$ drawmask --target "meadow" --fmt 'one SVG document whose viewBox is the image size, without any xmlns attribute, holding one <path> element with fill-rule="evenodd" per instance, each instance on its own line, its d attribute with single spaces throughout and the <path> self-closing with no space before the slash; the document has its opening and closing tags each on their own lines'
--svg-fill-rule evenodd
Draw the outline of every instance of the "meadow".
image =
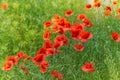
<svg viewBox="0 0 120 80">
<path fill-rule="evenodd" d="M 42 46 L 44 41 L 43 38 L 43 34 L 45 30 L 44 26 L 44 22 L 48 20 L 51 20 L 54 14 L 58 14 L 61 16 L 65 17 L 71 22 L 73 23 L 78 22 L 76 19 L 79 14 L 86 14 L 93 24 L 93 27 L 85 29 L 89 31 L 94 35 L 89 41 L 84 44 L 85 48 L 83 51 L 79 52 L 75 50 L 73 46 L 77 41 L 71 39 L 70 35 L 68 32 L 67 35 L 68 39 L 69 37 L 70 43 L 68 46 L 63 46 L 60 48 L 61 52 L 60 54 L 57 54 L 52 57 L 48 57 L 47 60 L 49 63 L 49 68 L 47 72 L 43 74 L 40 71 L 40 67 L 36 66 L 32 61 L 27 61 L 23 63 L 24 62 L 20 61 L 17 66 L 16 64 L 10 71 L 6 71 L 0 70 L 0 80 L 56 80 L 49 74 L 53 70 L 57 70 L 62 73 L 63 77 L 63 80 L 120 80 L 120 42 L 116 42 L 111 38 L 111 34 L 112 32 L 116 32 L 120 33 L 120 19 L 115 17 L 117 15 L 116 13 L 116 9 L 120 7 L 120 4 L 116 5 L 116 7 L 113 7 L 113 13 L 109 16 L 105 16 L 104 14 L 104 10 L 106 5 L 110 5 L 111 1 L 105 4 L 104 5 L 105 0 L 100 0 L 102 5 L 100 8 L 93 8 L 90 10 L 86 10 L 85 7 L 89 0 L 0 0 L 0 6 L 1 4 L 6 2 L 8 3 L 8 7 L 6 10 L 2 10 L 2 8 L 0 8 L 0 67 L 1 69 L 7 57 L 11 55 L 16 55 L 17 52 L 22 51 L 28 55 L 33 57 L 36 53 Z M 82 71 L 81 67 L 86 63 L 84 62 L 93 62 L 93 63 L 95 67 L 95 71 L 91 73 L 87 73 L 83 71 Z M 24 65 L 28 69 L 29 73 L 28 75 L 25 75 L 18 65 Z M 67 10 L 70 9 L 73 11 L 73 15 L 69 17 L 65 16 L 65 11 Z M 51 41 L 56 35 L 56 34 L 51 36 Z"/>
</svg>

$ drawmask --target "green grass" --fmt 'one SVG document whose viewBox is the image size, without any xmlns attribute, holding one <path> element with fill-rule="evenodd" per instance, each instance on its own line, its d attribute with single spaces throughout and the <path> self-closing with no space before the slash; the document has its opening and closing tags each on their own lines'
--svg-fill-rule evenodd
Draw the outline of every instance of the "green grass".
<svg viewBox="0 0 120 80">
<path fill-rule="evenodd" d="M 16 55 L 17 52 L 22 51 L 23 51 L 29 55 L 33 56 L 35 55 L 37 50 L 42 46 L 43 42 L 42 36 L 44 31 L 43 25 L 46 20 L 51 20 L 52 16 L 55 14 L 59 14 L 64 17 L 64 12 L 68 9 L 72 9 L 74 13 L 75 14 L 68 19 L 68 20 L 72 22 L 76 22 L 76 16 L 81 13 L 85 13 L 92 21 L 94 25 L 92 28 L 88 29 L 90 31 L 94 34 L 94 37 L 86 43 L 85 44 L 85 50 L 82 52 L 78 52 L 73 49 L 73 44 L 77 41 L 72 41 L 74 40 L 70 39 L 70 45 L 66 47 L 66 46 L 61 48 L 62 52 L 58 55 L 56 55 L 52 58 L 47 58 L 47 61 L 51 63 L 50 64 L 48 72 L 44 74 L 40 74 L 39 67 L 35 66 L 32 62 L 28 61 L 29 62 L 23 63 L 21 61 L 21 64 L 25 65 L 29 71 L 29 75 L 26 76 L 18 66 L 14 66 L 14 67 L 11 71 L 5 72 L 1 70 L 0 71 L 0 80 L 55 80 L 50 76 L 50 72 L 55 69 L 59 71 L 63 74 L 63 80 L 120 80 L 120 48 L 120 43 L 117 43 L 112 40 L 110 36 L 111 32 L 115 31 L 120 32 L 120 28 L 119 27 L 120 23 L 119 19 L 115 19 L 113 14 L 112 16 L 106 17 L 101 13 L 101 9 L 97 9 L 97 11 L 94 9 L 87 11 L 84 10 L 85 2 L 84 0 L 1 0 L 0 5 L 4 2 L 8 2 L 9 6 L 7 10 L 3 11 L 4 10 L 0 9 L 0 67 L 3 67 L 2 66 L 5 61 L 6 57 L 12 55 Z M 82 71 L 80 67 L 87 61 L 90 62 L 94 62 L 94 63 L 96 70 L 94 73 L 86 73 Z M 20 21 L 21 16 L 22 17 L 22 21 Z M 70 38 L 70 35 L 67 36 Z"/>
</svg>

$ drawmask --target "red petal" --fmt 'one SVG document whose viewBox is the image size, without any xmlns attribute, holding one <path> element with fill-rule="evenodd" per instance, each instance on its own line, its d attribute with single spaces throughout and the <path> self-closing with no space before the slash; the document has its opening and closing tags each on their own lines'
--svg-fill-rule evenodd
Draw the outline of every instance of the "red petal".
<svg viewBox="0 0 120 80">
<path fill-rule="evenodd" d="M 43 47 L 49 49 L 47 48 L 52 48 L 53 46 L 52 42 L 49 40 L 48 40 L 44 42 Z"/>
<path fill-rule="evenodd" d="M 46 21 L 44 24 L 45 28 L 47 28 L 51 26 L 52 24 L 52 22 L 50 21 Z"/>
<path fill-rule="evenodd" d="M 87 18 L 85 14 L 79 14 L 77 17 L 78 20 L 85 20 Z"/>
<path fill-rule="evenodd" d="M 8 62 L 5 62 L 2 68 L 2 70 L 7 71 L 11 70 L 13 66 L 13 63 L 10 61 L 6 61 Z"/>
<path fill-rule="evenodd" d="M 94 72 L 95 70 L 95 69 L 92 63 L 87 62 L 84 66 L 81 67 L 84 72 Z"/>
<path fill-rule="evenodd" d="M 40 65 L 40 71 L 41 73 L 45 73 L 48 69 L 49 63 L 45 61 L 43 61 Z"/>
<path fill-rule="evenodd" d="M 46 59 L 46 56 L 43 54 L 38 54 L 32 59 L 34 60 L 32 60 L 34 64 L 38 65 L 42 64 L 40 63 Z"/>
<path fill-rule="evenodd" d="M 86 42 L 87 40 L 92 38 L 93 36 L 94 35 L 89 32 L 85 32 L 85 31 L 81 33 L 80 32 L 79 38 L 81 41 L 82 42 Z"/>
<path fill-rule="evenodd" d="M 73 14 L 72 10 L 68 10 L 65 12 L 65 16 L 69 16 L 73 15 Z"/>
<path fill-rule="evenodd" d="M 46 40 L 50 40 L 50 31 L 48 30 L 46 30 L 43 35 L 43 39 Z"/>
<path fill-rule="evenodd" d="M 52 58 L 54 55 L 54 49 L 53 48 L 49 48 L 48 50 L 47 48 L 47 54 L 49 54 Z"/>
<path fill-rule="evenodd" d="M 80 44 L 74 44 L 74 49 L 77 51 L 83 51 L 84 49 L 84 45 Z"/>
</svg>

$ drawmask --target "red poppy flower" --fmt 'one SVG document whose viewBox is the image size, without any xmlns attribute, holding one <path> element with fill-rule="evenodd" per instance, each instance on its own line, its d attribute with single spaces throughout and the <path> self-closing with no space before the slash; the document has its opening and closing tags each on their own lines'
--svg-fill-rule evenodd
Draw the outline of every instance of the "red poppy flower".
<svg viewBox="0 0 120 80">
<path fill-rule="evenodd" d="M 64 43 L 59 42 L 55 42 L 53 46 L 54 46 L 55 50 L 56 49 L 60 48 L 63 44 Z"/>
<path fill-rule="evenodd" d="M 63 42 L 65 38 L 65 36 L 61 35 L 63 36 L 59 35 L 55 37 L 54 42 L 56 43 L 60 42 L 59 43 L 63 44 Z"/>
<path fill-rule="evenodd" d="M 62 80 L 63 79 L 63 75 L 59 72 L 57 70 L 53 70 L 51 73 L 51 76 L 54 78 L 58 78 L 58 80 Z"/>
<path fill-rule="evenodd" d="M 3 10 L 6 10 L 8 6 L 8 3 L 3 3 L 1 7 L 2 7 Z"/>
<path fill-rule="evenodd" d="M 72 10 L 68 10 L 65 12 L 65 16 L 69 16 L 73 15 L 73 14 Z"/>
<path fill-rule="evenodd" d="M 117 11 L 118 14 L 120 14 L 120 8 L 118 8 Z"/>
<path fill-rule="evenodd" d="M 40 65 L 40 71 L 41 73 L 45 73 L 48 69 L 49 63 L 45 61 L 43 61 Z"/>
<path fill-rule="evenodd" d="M 67 20 L 65 19 L 67 18 L 60 18 L 58 21 L 58 25 L 63 26 L 64 26 Z"/>
<path fill-rule="evenodd" d="M 80 44 L 74 44 L 74 49 L 77 51 L 83 51 L 84 49 L 84 45 Z"/>
<path fill-rule="evenodd" d="M 29 56 L 23 52 L 19 52 L 18 51 L 17 56 L 19 59 L 23 58 L 27 58 Z"/>
<path fill-rule="evenodd" d="M 64 26 L 65 31 L 66 30 L 70 30 L 72 28 L 72 24 L 71 23 L 67 21 Z"/>
<path fill-rule="evenodd" d="M 32 59 L 34 60 L 32 60 L 34 64 L 38 65 L 42 64 L 40 63 L 46 59 L 46 56 L 43 54 L 38 54 Z"/>
<path fill-rule="evenodd" d="M 112 4 L 114 6 L 118 5 L 117 4 L 117 1 L 113 1 Z"/>
<path fill-rule="evenodd" d="M 53 18 L 52 19 L 52 23 L 54 23 L 56 25 L 57 24 L 59 19 L 60 19 L 60 16 L 58 14 L 54 14 Z"/>
<path fill-rule="evenodd" d="M 58 80 L 63 80 L 63 76 L 60 72 L 58 75 Z"/>
<path fill-rule="evenodd" d="M 84 21 L 85 26 L 87 26 L 89 28 L 93 26 L 93 25 L 91 21 L 91 20 L 86 18 Z"/>
<path fill-rule="evenodd" d="M 43 35 L 43 39 L 46 40 L 50 40 L 50 31 L 48 30 L 46 30 Z"/>
<path fill-rule="evenodd" d="M 106 10 L 112 11 L 112 8 L 110 6 L 106 6 Z"/>
<path fill-rule="evenodd" d="M 108 10 L 107 9 L 104 13 L 105 16 L 110 16 L 112 13 L 112 11 Z"/>
<path fill-rule="evenodd" d="M 65 34 L 66 32 L 66 30 L 61 27 L 60 29 L 59 27 L 59 33 L 61 34 Z"/>
<path fill-rule="evenodd" d="M 61 30 L 59 30 L 59 26 L 57 25 L 53 25 L 55 26 L 51 26 L 51 29 L 53 33 L 57 33 Z"/>
<path fill-rule="evenodd" d="M 94 3 L 98 3 L 100 1 L 98 0 L 94 0 Z"/>
<path fill-rule="evenodd" d="M 81 31 L 77 29 L 72 29 L 70 30 L 72 38 L 72 39 L 77 40 L 79 39 L 79 35 Z"/>
<path fill-rule="evenodd" d="M 52 24 L 52 22 L 50 21 L 46 21 L 44 24 L 45 28 L 47 28 L 51 26 Z"/>
<path fill-rule="evenodd" d="M 69 42 L 68 38 L 64 35 L 58 36 L 60 35 L 56 36 L 56 39 L 55 37 L 54 42 L 59 44 L 60 42 L 60 46 L 64 45 L 68 45 L 69 43 Z"/>
<path fill-rule="evenodd" d="M 46 48 L 52 48 L 53 46 L 52 42 L 49 40 L 48 40 L 44 42 L 43 47 Z"/>
<path fill-rule="evenodd" d="M 81 31 L 79 32 L 84 31 L 84 24 L 76 23 L 75 23 L 73 27 L 75 29 Z"/>
<path fill-rule="evenodd" d="M 82 42 L 86 42 L 87 40 L 92 38 L 93 37 L 93 33 L 92 35 L 91 33 L 86 31 L 87 32 L 84 31 L 83 33 L 82 31 L 79 37 L 79 38 L 81 41 Z"/>
<path fill-rule="evenodd" d="M 65 36 L 63 41 L 63 45 L 69 45 L 69 39 Z"/>
<path fill-rule="evenodd" d="M 58 78 L 58 73 L 60 73 L 56 70 L 55 70 L 51 72 L 51 76 L 54 78 Z"/>
<path fill-rule="evenodd" d="M 84 14 L 80 14 L 77 16 L 77 20 L 83 20 L 83 21 L 88 17 Z"/>
<path fill-rule="evenodd" d="M 95 70 L 94 65 L 93 67 L 93 63 L 86 62 L 86 64 L 85 65 L 81 67 L 84 72 L 94 72 Z"/>
<path fill-rule="evenodd" d="M 13 66 L 13 63 L 10 61 L 6 61 L 8 62 L 5 62 L 2 68 L 2 70 L 7 71 L 11 70 Z"/>
<path fill-rule="evenodd" d="M 40 48 L 37 52 L 37 54 L 46 54 L 46 49 L 47 48 L 44 47 Z"/>
<path fill-rule="evenodd" d="M 88 10 L 92 8 L 92 5 L 91 4 L 87 4 L 85 8 L 86 9 Z"/>
<path fill-rule="evenodd" d="M 96 2 L 95 4 L 94 2 L 94 7 L 95 7 L 99 8 L 101 5 L 101 3 L 100 2 Z"/>
<path fill-rule="evenodd" d="M 7 61 L 10 62 L 14 63 L 12 64 L 17 64 L 18 62 L 18 58 L 15 56 L 9 56 L 8 58 L 7 56 Z"/>
<path fill-rule="evenodd" d="M 120 34 L 117 33 L 119 32 L 112 32 L 111 37 L 115 42 L 120 42 Z"/>
<path fill-rule="evenodd" d="M 47 54 L 49 54 L 52 58 L 54 55 L 54 48 L 50 48 L 48 49 L 47 50 Z"/>
<path fill-rule="evenodd" d="M 29 72 L 28 71 L 24 66 L 21 66 L 21 68 L 26 75 L 28 75 Z"/>
</svg>

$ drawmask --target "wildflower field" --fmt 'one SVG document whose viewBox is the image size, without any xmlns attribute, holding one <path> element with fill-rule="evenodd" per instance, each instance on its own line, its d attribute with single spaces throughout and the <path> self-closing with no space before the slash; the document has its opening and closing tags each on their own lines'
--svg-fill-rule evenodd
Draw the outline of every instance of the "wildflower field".
<svg viewBox="0 0 120 80">
<path fill-rule="evenodd" d="M 120 80 L 120 0 L 0 0 L 0 80 Z"/>
</svg>

